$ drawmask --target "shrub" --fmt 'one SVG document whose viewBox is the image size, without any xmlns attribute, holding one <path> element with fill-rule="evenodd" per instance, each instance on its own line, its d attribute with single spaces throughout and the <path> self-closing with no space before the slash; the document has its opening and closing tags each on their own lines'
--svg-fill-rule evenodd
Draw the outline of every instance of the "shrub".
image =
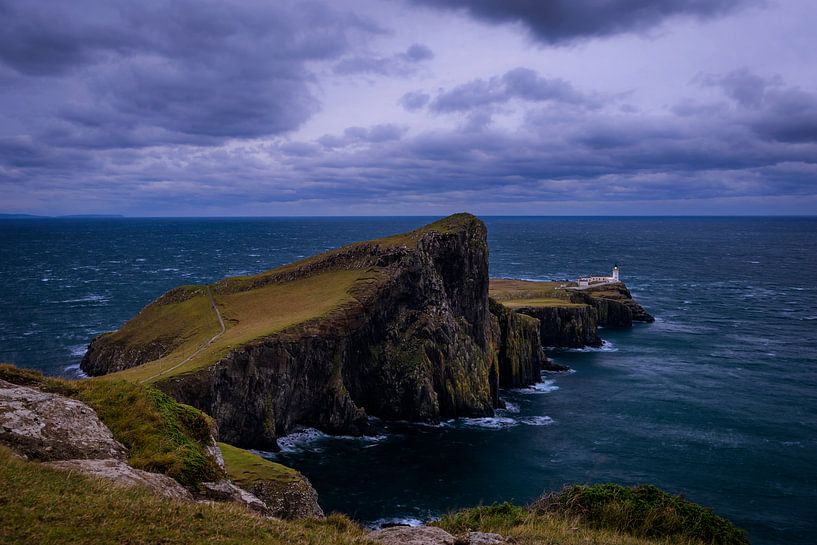
<svg viewBox="0 0 817 545">
<path fill-rule="evenodd" d="M 548 494 L 536 501 L 531 507 L 534 514 L 554 513 L 578 518 L 584 523 L 596 528 L 611 529 L 639 537 L 656 538 L 678 537 L 687 538 L 715 545 L 748 545 L 748 540 L 745 532 L 707 508 L 675 495 L 669 494 L 652 485 L 643 485 L 627 487 L 609 483 L 589 486 L 581 485 L 567 486 L 560 491 Z"/>
</svg>

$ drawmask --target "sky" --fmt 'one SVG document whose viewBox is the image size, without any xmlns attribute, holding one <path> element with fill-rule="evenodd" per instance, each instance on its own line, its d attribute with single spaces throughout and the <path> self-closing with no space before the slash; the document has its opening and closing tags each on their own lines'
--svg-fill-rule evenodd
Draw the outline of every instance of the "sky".
<svg viewBox="0 0 817 545">
<path fill-rule="evenodd" d="M 485 215 L 671 215 L 816 214 L 817 206 L 817 6 L 815 0 L 422 0 L 242 1 L 0 0 L 0 213 L 65 214 L 119 214 L 141 216 L 438 215 L 461 211 Z"/>
</svg>

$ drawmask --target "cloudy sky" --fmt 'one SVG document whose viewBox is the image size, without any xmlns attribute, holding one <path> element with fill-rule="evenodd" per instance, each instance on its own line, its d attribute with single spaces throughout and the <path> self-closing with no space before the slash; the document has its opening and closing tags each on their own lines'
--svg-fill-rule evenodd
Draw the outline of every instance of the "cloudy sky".
<svg viewBox="0 0 817 545">
<path fill-rule="evenodd" d="M 238 1 L 0 0 L 0 213 L 168 215 L 436 215 L 465 210 L 480 214 L 815 214 L 817 207 L 817 7 L 815 0 L 426 0 Z"/>
</svg>

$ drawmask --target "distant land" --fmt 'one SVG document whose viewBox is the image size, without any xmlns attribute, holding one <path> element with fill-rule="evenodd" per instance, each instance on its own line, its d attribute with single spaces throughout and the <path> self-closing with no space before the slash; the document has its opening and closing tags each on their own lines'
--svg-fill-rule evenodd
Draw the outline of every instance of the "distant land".
<svg viewBox="0 0 817 545">
<path fill-rule="evenodd" d="M 14 214 L 4 213 L 0 215 L 0 219 L 38 219 L 59 218 L 82 219 L 94 219 L 117 218 L 123 218 L 126 216 L 119 214 L 82 214 L 68 215 L 50 216 L 27 214 Z"/>
</svg>

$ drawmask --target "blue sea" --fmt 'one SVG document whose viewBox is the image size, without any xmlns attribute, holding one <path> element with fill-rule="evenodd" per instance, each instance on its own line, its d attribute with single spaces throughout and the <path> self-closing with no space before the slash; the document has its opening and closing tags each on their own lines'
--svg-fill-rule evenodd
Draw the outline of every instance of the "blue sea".
<svg viewBox="0 0 817 545">
<path fill-rule="evenodd" d="M 607 273 L 615 261 L 636 299 L 656 317 L 656 323 L 625 330 L 600 330 L 606 345 L 599 350 L 551 351 L 551 358 L 572 368 L 571 372 L 546 375 L 534 388 L 502 393 L 508 407 L 494 418 L 445 422 L 438 426 L 375 423 L 378 435 L 364 439 L 331 438 L 309 430 L 283 441 L 283 451 L 269 456 L 298 468 L 313 481 L 326 511 L 340 510 L 367 524 L 427 519 L 458 507 L 507 500 L 530 502 L 543 492 L 576 482 L 652 483 L 710 506 L 748 530 L 753 544 L 812 544 L 817 542 L 817 218 L 565 218 L 487 217 L 492 276 L 546 280 Z M 94 335 L 114 329 L 170 287 L 260 271 L 357 240 L 405 231 L 429 222 L 429 218 L 237 219 L 33 219 L 0 221 L 0 359 L 56 375 L 76 376 L 84 349 Z"/>
</svg>

